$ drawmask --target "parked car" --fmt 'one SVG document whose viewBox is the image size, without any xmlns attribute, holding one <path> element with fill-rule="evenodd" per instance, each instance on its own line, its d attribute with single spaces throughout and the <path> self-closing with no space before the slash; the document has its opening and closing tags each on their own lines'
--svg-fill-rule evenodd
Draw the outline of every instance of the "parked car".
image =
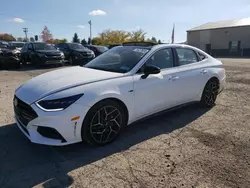
<svg viewBox="0 0 250 188">
<path fill-rule="evenodd" d="M 20 55 L 20 51 L 11 49 L 6 43 L 0 43 L 0 69 L 18 68 L 20 68 L 20 61 L 19 59 Z"/>
<path fill-rule="evenodd" d="M 121 44 L 112 44 L 114 45 L 110 45 L 109 44 L 108 49 L 112 49 L 114 47 L 121 46 Z"/>
<path fill-rule="evenodd" d="M 94 59 L 83 67 L 80 66 L 62 69 L 43 74 L 32 79 L 21 86 L 15 91 L 14 102 L 15 118 L 18 126 L 21 130 L 32 142 L 41 144 L 52 145 L 65 145 L 75 143 L 84 140 L 92 144 L 104 145 L 114 141 L 124 127 L 140 119 L 159 112 L 193 102 L 200 102 L 203 106 L 212 107 L 215 103 L 218 94 L 224 89 L 226 76 L 222 63 L 199 49 L 186 45 L 173 44 L 148 45 L 142 46 L 134 45 L 130 46 L 128 45 L 115 47 Z"/>
<path fill-rule="evenodd" d="M 58 50 L 53 46 L 42 42 L 28 42 L 30 43 L 25 43 L 21 51 L 21 63 L 23 64 L 27 64 L 25 63 L 29 62 L 35 65 L 42 66 L 40 65 L 51 64 L 59 64 L 63 65 L 64 63 L 64 53 Z"/>
<path fill-rule="evenodd" d="M 83 65 L 87 63 L 96 57 L 93 51 L 89 49 L 78 43 L 59 43 L 55 45 L 59 50 L 63 52 L 65 56 L 65 58 L 71 66 L 72 65 Z"/>
<path fill-rule="evenodd" d="M 26 42 L 21 42 L 11 41 L 13 42 L 9 42 L 9 44 L 10 48 L 15 49 L 21 51 L 21 50 L 23 47 L 25 43 Z"/>
<path fill-rule="evenodd" d="M 104 46 L 94 45 L 83 45 L 94 52 L 95 56 L 96 57 L 109 50 L 108 48 Z"/>
</svg>

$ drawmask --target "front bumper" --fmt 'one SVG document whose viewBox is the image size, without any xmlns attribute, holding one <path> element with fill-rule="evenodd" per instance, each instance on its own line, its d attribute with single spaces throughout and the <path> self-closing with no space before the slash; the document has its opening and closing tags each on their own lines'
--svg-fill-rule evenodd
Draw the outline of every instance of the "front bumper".
<svg viewBox="0 0 250 188">
<path fill-rule="evenodd" d="M 37 63 L 42 65 L 45 64 L 63 64 L 65 62 L 64 58 L 63 58 L 60 56 L 56 57 L 48 57 L 42 58 L 38 60 L 39 62 Z"/>
<path fill-rule="evenodd" d="M 81 128 L 83 120 L 89 108 L 85 108 L 80 105 L 75 103 L 68 108 L 62 111 L 54 112 L 47 112 L 43 111 L 34 104 L 30 106 L 36 113 L 37 117 L 30 121 L 25 125 L 24 121 L 21 121 L 20 115 L 15 112 L 15 120 L 19 128 L 22 132 L 31 142 L 39 144 L 57 146 L 61 146 L 70 144 L 80 142 L 82 141 L 81 132 Z M 52 138 L 51 137 L 52 132 L 48 132 L 48 134 L 46 134 L 45 130 L 54 130 L 54 133 L 57 133 L 56 137 Z M 77 120 L 72 121 L 71 119 L 77 116 L 81 117 Z M 45 131 L 40 131 L 44 129 Z"/>
<path fill-rule="evenodd" d="M 219 93 L 220 93 L 225 89 L 226 83 L 226 75 L 224 78 L 220 80 L 220 86 Z"/>
</svg>

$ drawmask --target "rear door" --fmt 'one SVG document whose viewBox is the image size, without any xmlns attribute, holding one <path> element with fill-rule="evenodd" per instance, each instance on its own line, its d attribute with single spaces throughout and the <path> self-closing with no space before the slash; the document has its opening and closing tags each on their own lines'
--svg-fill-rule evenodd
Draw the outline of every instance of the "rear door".
<svg viewBox="0 0 250 188">
<path fill-rule="evenodd" d="M 198 97 L 203 89 L 209 77 L 208 73 L 205 67 L 206 67 L 206 57 L 202 60 L 198 54 L 197 52 L 190 48 L 180 47 L 179 48 L 175 48 L 175 52 L 178 64 L 178 69 L 179 69 L 178 73 L 180 89 L 179 87 L 178 91 L 178 95 L 180 95 L 181 100 L 179 101 L 181 105 L 182 104 L 185 103 L 199 100 Z"/>
</svg>

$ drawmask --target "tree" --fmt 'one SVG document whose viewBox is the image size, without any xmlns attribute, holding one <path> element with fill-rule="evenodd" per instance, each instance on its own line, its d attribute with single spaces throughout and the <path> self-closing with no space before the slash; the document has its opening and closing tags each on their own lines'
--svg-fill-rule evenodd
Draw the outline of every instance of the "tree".
<svg viewBox="0 0 250 188">
<path fill-rule="evenodd" d="M 82 45 L 86 45 L 87 43 L 88 42 L 84 39 L 86 38 L 82 39 L 81 43 Z"/>
<path fill-rule="evenodd" d="M 76 43 L 80 43 L 80 39 L 78 37 L 77 33 L 75 33 L 73 38 L 72 42 Z"/>
<path fill-rule="evenodd" d="M 130 35 L 130 41 L 136 42 L 140 42 L 145 40 L 145 38 L 146 32 L 144 30 L 140 29 L 139 30 L 131 32 Z"/>
<path fill-rule="evenodd" d="M 157 41 L 155 37 L 152 37 L 151 40 L 152 42 L 157 43 Z"/>
<path fill-rule="evenodd" d="M 24 38 L 21 37 L 17 37 L 16 41 L 17 40 L 19 42 L 23 42 Z"/>
<path fill-rule="evenodd" d="M 42 41 L 45 42 L 49 41 L 49 40 L 53 39 L 53 37 L 50 31 L 47 26 L 45 26 L 41 34 L 42 34 L 41 38 L 42 36 Z"/>
<path fill-rule="evenodd" d="M 16 41 L 16 39 L 10 34 L 4 33 L 6 34 L 0 34 L 0 40 L 9 41 Z"/>
<path fill-rule="evenodd" d="M 34 37 L 30 37 L 30 42 L 34 42 L 35 41 Z"/>
<path fill-rule="evenodd" d="M 158 44 L 161 44 L 162 43 L 160 39 L 158 40 Z"/>
</svg>

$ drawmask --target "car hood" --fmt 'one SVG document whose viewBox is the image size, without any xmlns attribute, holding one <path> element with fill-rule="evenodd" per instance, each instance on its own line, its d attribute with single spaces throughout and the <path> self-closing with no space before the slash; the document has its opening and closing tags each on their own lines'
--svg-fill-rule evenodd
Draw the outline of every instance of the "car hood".
<svg viewBox="0 0 250 188">
<path fill-rule="evenodd" d="M 54 93 L 74 87 L 98 81 L 116 78 L 124 76 L 124 74 L 104 71 L 86 68 L 78 66 L 78 67 L 65 68 L 49 72 L 38 76 L 28 81 L 18 88 L 15 93 L 16 96 L 28 104 L 31 104 L 42 98 Z"/>
<path fill-rule="evenodd" d="M 74 51 L 82 53 L 80 52 L 87 52 L 91 53 L 92 51 L 88 49 L 74 49 Z"/>
<path fill-rule="evenodd" d="M 36 50 L 36 52 L 41 53 L 47 55 L 59 55 L 62 53 L 60 51 L 56 50 Z"/>
</svg>

